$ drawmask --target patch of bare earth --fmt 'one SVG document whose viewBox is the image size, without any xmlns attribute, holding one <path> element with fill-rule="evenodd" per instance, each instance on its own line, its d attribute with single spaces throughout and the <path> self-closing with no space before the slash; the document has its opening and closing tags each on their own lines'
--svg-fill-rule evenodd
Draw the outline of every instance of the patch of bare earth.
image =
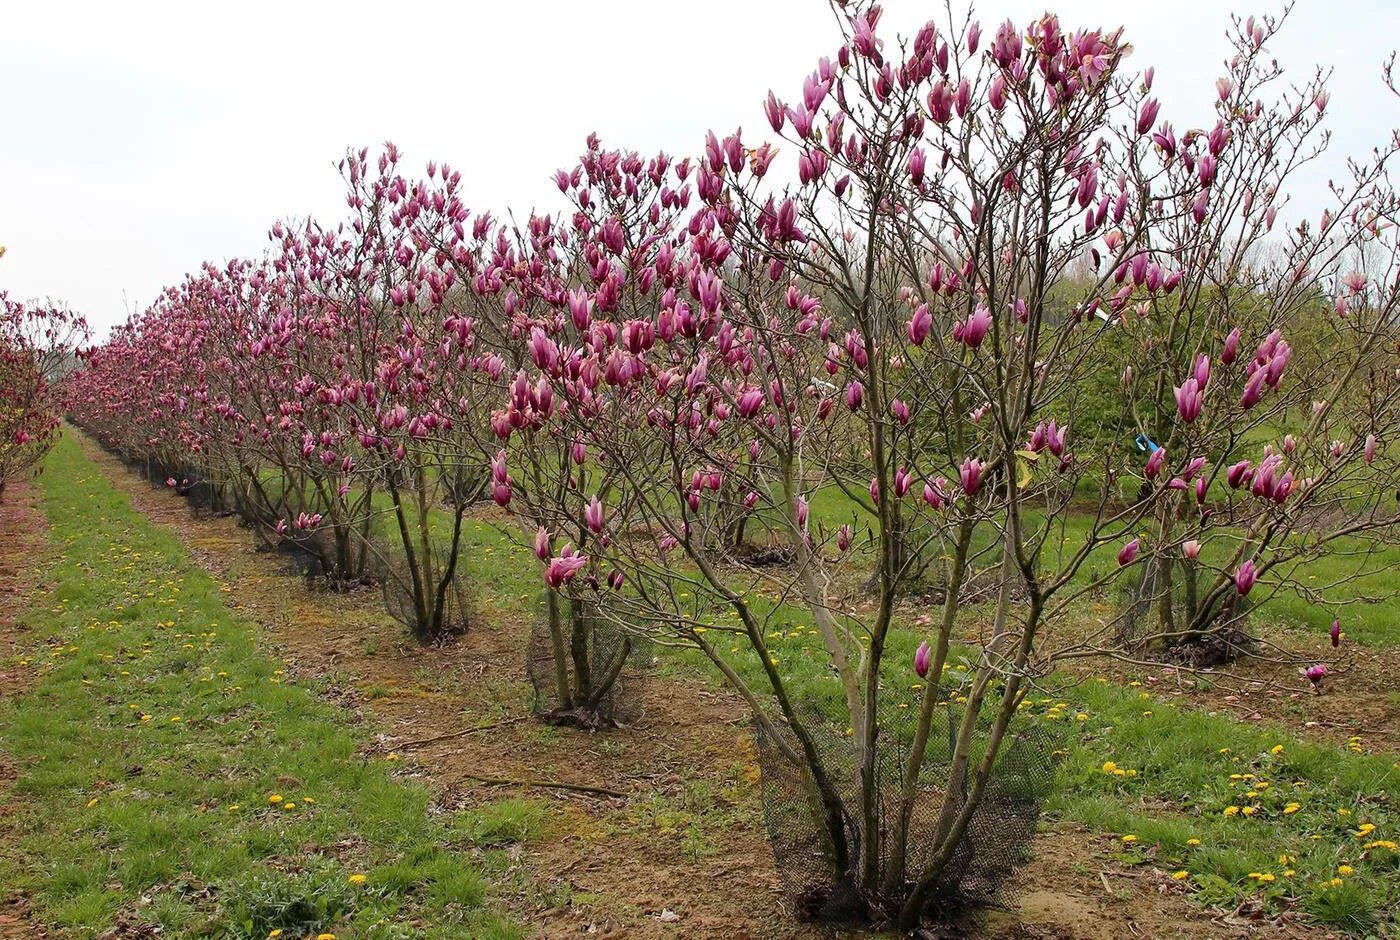
<svg viewBox="0 0 1400 940">
<path fill-rule="evenodd" d="M 24 483 L 12 483 L 6 488 L 4 498 L 0 503 L 0 699 L 18 696 L 32 684 L 33 674 L 24 661 L 24 652 L 33 646 L 22 618 L 39 583 L 42 553 L 45 544 L 46 520 L 36 505 L 36 493 L 33 487 Z M 30 905 L 27 896 L 0 885 L 0 938 L 47 937 L 48 933 L 33 923 L 29 913 Z M 0 840 L 8 830 L 13 808 L 8 796 L 21 768 L 0 751 Z"/>
<path fill-rule="evenodd" d="M 419 646 L 383 611 L 377 591 L 334 594 L 303 587 L 275 556 L 253 552 L 251 536 L 230 518 L 195 519 L 179 496 L 141 480 L 88 439 L 79 437 L 86 452 L 148 518 L 173 530 L 200 565 L 219 581 L 230 606 L 259 624 L 286 660 L 288 674 L 319 680 L 329 695 L 368 721 L 377 733 L 373 757 L 400 755 L 404 773 L 423 777 L 444 809 L 458 809 L 517 794 L 546 801 L 551 813 L 544 832 L 516 856 L 514 876 L 497 880 L 507 905 L 542 938 L 593 937 L 798 940 L 829 935 L 796 921 L 785 899 L 764 832 L 756 785 L 758 771 L 742 702 L 726 689 L 672 677 L 642 683 L 643 716 L 630 727 L 600 734 L 550 727 L 532 720 L 524 662 L 528 626 L 515 614 L 483 610 L 466 637 L 434 649 Z M 1036 839 L 1034 860 L 1023 872 L 1023 902 L 1018 912 L 992 912 L 961 928 L 962 937 L 1035 939 L 1292 937 L 1294 929 L 1237 915 L 1213 917 L 1191 904 L 1164 872 L 1148 867 L 1128 870 L 1102 857 L 1107 843 L 1085 832 L 1063 826 Z"/>
</svg>

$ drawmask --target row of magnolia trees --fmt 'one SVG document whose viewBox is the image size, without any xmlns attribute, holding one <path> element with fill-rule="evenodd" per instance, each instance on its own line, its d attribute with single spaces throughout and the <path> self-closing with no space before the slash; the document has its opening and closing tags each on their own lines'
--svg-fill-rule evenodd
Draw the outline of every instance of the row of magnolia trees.
<svg viewBox="0 0 1400 940">
<path fill-rule="evenodd" d="M 309 552 L 332 585 L 392 585 L 397 611 L 424 641 L 464 627 L 463 522 L 471 513 L 505 521 L 539 558 L 552 720 L 593 725 L 638 640 L 687 644 L 703 652 L 751 706 L 760 736 L 797 783 L 790 801 L 810 822 L 825 884 L 806 900 L 827 915 L 910 925 L 968 888 L 976 833 L 1019 735 L 1014 719 L 1032 684 L 1064 657 L 1241 643 L 1244 610 L 1292 589 L 1323 607 L 1345 597 L 1345 584 L 1302 587 L 1299 569 L 1339 540 L 1364 545 L 1397 523 L 1400 291 L 1391 139 L 1294 213 L 1291 183 L 1327 146 L 1325 74 L 1287 82 L 1267 50 L 1276 21 L 1235 21 L 1229 58 L 1201 128 L 1173 127 L 1154 98 L 1152 70 L 1129 73 L 1119 33 L 1065 28 L 1055 16 L 988 29 L 950 14 L 906 39 L 883 34 L 877 5 L 841 4 L 842 44 L 785 96 L 769 93 L 764 134 L 712 133 L 693 156 L 642 155 L 591 141 L 579 162 L 554 177 L 568 211 L 502 220 L 463 204 L 460 172 L 440 163 L 411 176 L 393 146 L 342 161 L 348 211 L 342 219 L 277 224 L 266 257 L 204 267 L 117 330 L 71 385 L 74 420 L 112 447 L 240 512 L 264 537 Z M 819 637 L 832 694 L 822 709 L 781 670 L 768 646 L 774 629 L 799 618 Z M 925 623 L 915 707 L 895 712 L 912 679 L 903 636 Z M 1118 599 L 1119 617 L 1091 620 L 1083 612 L 1087 594 Z M 602 630 L 624 638 L 598 655 Z"/>
<path fill-rule="evenodd" d="M 72 366 L 77 349 L 90 337 L 85 321 L 65 306 L 52 302 L 21 303 L 0 292 L 0 499 L 4 498 L 7 486 L 40 471 L 42 461 L 58 434 L 64 409 L 60 378 Z"/>
</svg>

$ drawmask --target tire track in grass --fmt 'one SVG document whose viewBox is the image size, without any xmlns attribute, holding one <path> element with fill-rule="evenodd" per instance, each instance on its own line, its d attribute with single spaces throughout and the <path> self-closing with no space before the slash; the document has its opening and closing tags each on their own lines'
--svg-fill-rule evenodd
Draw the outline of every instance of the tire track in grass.
<svg viewBox="0 0 1400 940">
<path fill-rule="evenodd" d="M 287 680 L 280 664 L 257 649 L 253 630 L 229 611 L 210 577 L 192 564 L 177 540 L 136 513 L 68 437 L 54 449 L 38 487 L 53 550 L 30 622 L 32 687 L 0 703 L 0 745 L 19 769 L 10 794 L 14 812 L 0 819 L 0 882 L 31 897 L 34 920 L 51 924 L 63 935 L 147 936 L 158 926 L 165 936 L 290 937 L 516 937 L 523 933 L 493 911 L 488 878 L 508 864 L 503 851 L 478 849 L 474 839 L 487 827 L 472 813 L 430 818 L 425 788 L 396 776 L 393 762 L 365 759 L 345 712 Z"/>
</svg>

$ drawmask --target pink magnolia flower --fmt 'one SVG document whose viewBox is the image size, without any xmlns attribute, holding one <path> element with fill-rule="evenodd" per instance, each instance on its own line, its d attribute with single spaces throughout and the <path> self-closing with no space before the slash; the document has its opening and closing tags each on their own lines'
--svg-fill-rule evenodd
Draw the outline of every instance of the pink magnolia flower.
<svg viewBox="0 0 1400 940">
<path fill-rule="evenodd" d="M 566 545 L 559 556 L 552 558 L 549 562 L 545 575 L 545 581 L 551 588 L 557 588 L 567 581 L 572 580 L 581 569 L 587 565 L 589 557 L 575 552 L 572 545 Z"/>
<path fill-rule="evenodd" d="M 1227 481 L 1231 487 L 1237 489 L 1252 477 L 1252 468 L 1249 460 L 1241 460 L 1230 467 L 1227 471 Z"/>
<path fill-rule="evenodd" d="M 1330 629 L 1329 634 L 1331 645 L 1335 648 L 1339 647 L 1342 633 L 1339 619 L 1334 619 Z"/>
<path fill-rule="evenodd" d="M 848 408 L 853 411 L 859 409 L 862 403 L 864 390 L 862 384 L 858 381 L 853 380 L 846 385 L 845 394 L 845 402 Z"/>
<path fill-rule="evenodd" d="M 1256 567 L 1251 559 L 1243 563 L 1235 573 L 1234 582 L 1238 593 L 1243 597 L 1248 594 L 1256 582 L 1257 578 Z"/>
<path fill-rule="evenodd" d="M 602 531 L 604 523 L 604 507 L 595 494 L 585 510 L 585 522 L 590 531 L 597 533 Z"/>
<path fill-rule="evenodd" d="M 1117 561 L 1120 566 L 1126 566 L 1132 563 L 1136 558 L 1139 552 L 1140 546 L 1140 540 L 1135 538 L 1122 547 L 1117 554 Z"/>
<path fill-rule="evenodd" d="M 1221 354 L 1221 360 L 1223 364 L 1228 365 L 1232 364 L 1237 357 L 1241 338 L 1240 330 L 1236 326 L 1228 335 L 1224 343 Z"/>
<path fill-rule="evenodd" d="M 1174 388 L 1176 402 L 1181 419 L 1189 424 L 1194 422 L 1201 414 L 1203 403 L 1203 393 L 1201 387 L 1196 378 L 1192 377 L 1187 379 L 1182 385 Z"/>
<path fill-rule="evenodd" d="M 1145 134 L 1154 126 L 1160 105 L 1156 98 L 1145 100 L 1139 111 L 1136 126 L 1136 130 L 1139 135 Z"/>
<path fill-rule="evenodd" d="M 936 510 L 941 510 L 947 505 L 948 499 L 945 489 L 947 480 L 940 477 L 931 483 L 926 483 L 922 495 L 925 502 L 932 508 Z"/>
<path fill-rule="evenodd" d="M 836 543 L 839 551 L 844 552 L 848 550 L 851 544 L 853 535 L 852 528 L 849 524 L 844 524 L 838 528 Z"/>
<path fill-rule="evenodd" d="M 932 661 L 932 651 L 927 641 L 923 641 L 917 649 L 914 658 L 914 669 L 919 678 L 923 679 L 927 677 L 931 667 Z"/>
<path fill-rule="evenodd" d="M 1192 539 L 1183 543 L 1183 552 L 1186 558 L 1193 560 L 1198 558 L 1201 548 L 1201 543 L 1197 540 Z"/>
<path fill-rule="evenodd" d="M 1258 403 L 1262 396 L 1263 387 L 1268 375 L 1268 369 L 1260 368 L 1254 371 L 1247 381 L 1245 388 L 1240 400 L 1240 404 L 1243 409 L 1248 410 Z"/>
<path fill-rule="evenodd" d="M 965 324 L 961 324 L 961 334 L 958 338 L 967 346 L 974 349 L 980 346 L 989 331 L 992 322 L 990 310 L 983 304 L 979 304 Z"/>
<path fill-rule="evenodd" d="M 896 471 L 894 479 L 894 489 L 896 498 L 903 498 L 908 492 L 911 486 L 913 478 L 912 472 L 908 470 L 902 465 Z"/>
<path fill-rule="evenodd" d="M 1377 451 L 1378 445 L 1378 441 L 1375 434 L 1368 434 L 1364 446 L 1363 454 L 1365 462 L 1369 465 L 1371 464 Z"/>
<path fill-rule="evenodd" d="M 1157 447 L 1150 455 L 1144 467 L 1144 474 L 1147 479 L 1155 479 L 1159 474 L 1164 464 L 1166 456 L 1166 451 L 1164 447 Z"/>
<path fill-rule="evenodd" d="M 550 557 L 551 545 L 551 540 L 548 531 L 544 526 L 540 526 L 537 530 L 534 540 L 534 554 L 542 561 L 546 561 Z"/>
<path fill-rule="evenodd" d="M 964 460 L 960 468 L 960 481 L 964 493 L 969 496 L 975 495 L 980 487 L 983 466 L 982 462 L 974 458 L 969 458 Z"/>
<path fill-rule="evenodd" d="M 911 342 L 917 346 L 921 346 L 925 341 L 931 329 L 932 323 L 932 317 L 926 304 L 920 304 L 915 310 L 907 326 L 907 334 Z"/>
<path fill-rule="evenodd" d="M 1310 666 L 1305 670 L 1305 676 L 1312 684 L 1315 691 L 1320 691 L 1321 684 L 1328 674 L 1328 667 L 1322 663 L 1318 663 Z"/>
<path fill-rule="evenodd" d="M 763 406 L 765 399 L 764 393 L 761 389 L 751 387 L 742 392 L 738 399 L 738 409 L 741 416 L 747 419 L 754 417 Z"/>
</svg>

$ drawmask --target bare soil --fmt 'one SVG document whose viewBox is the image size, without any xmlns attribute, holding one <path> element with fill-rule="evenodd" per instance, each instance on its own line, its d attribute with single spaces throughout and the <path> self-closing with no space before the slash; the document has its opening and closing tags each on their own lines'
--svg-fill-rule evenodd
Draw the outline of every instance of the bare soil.
<svg viewBox="0 0 1400 940">
<path fill-rule="evenodd" d="M 286 662 L 287 674 L 316 684 L 374 730 L 373 757 L 399 756 L 403 772 L 428 782 L 443 810 L 470 807 L 517 794 L 543 800 L 551 808 L 545 831 L 514 856 L 512 876 L 499 880 L 504 903 L 541 938 L 593 937 L 801 940 L 831 935 L 796 921 L 784 897 L 764 833 L 756 785 L 758 771 L 743 704 L 724 687 L 672 677 L 642 683 L 644 715 L 630 727 L 602 733 L 552 727 L 531 719 L 524 658 L 529 626 L 513 613 L 480 610 L 474 628 L 452 644 L 420 647 L 383 610 L 376 591 L 341 594 L 309 590 L 275 556 L 253 552 L 251 535 L 230 518 L 194 519 L 181 497 L 141 480 L 81 435 L 84 450 L 149 519 L 174 531 L 199 565 L 219 581 L 229 604 L 258 625 Z M 1256 919 L 1249 911 L 1211 912 L 1195 907 L 1165 872 L 1150 866 L 1128 869 L 1106 858 L 1112 840 L 1063 825 L 1036 838 L 1033 862 L 1023 870 L 1020 909 L 988 913 L 958 928 L 955 936 L 1028 940 L 1077 940 L 1323 937 L 1294 923 Z"/>
</svg>

